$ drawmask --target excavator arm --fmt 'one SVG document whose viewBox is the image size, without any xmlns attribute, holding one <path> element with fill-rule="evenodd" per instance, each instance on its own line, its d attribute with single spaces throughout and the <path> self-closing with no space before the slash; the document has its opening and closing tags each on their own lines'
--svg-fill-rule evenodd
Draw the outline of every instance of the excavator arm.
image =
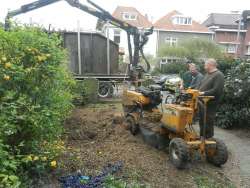
<svg viewBox="0 0 250 188">
<path fill-rule="evenodd" d="M 86 1 L 91 4 L 95 9 L 91 7 L 85 5 L 79 2 L 79 0 L 65 0 L 67 3 L 73 7 L 77 8 L 94 16 L 100 19 L 124 30 L 127 32 L 128 40 L 129 57 L 130 63 L 133 67 L 130 67 L 130 73 L 134 71 L 144 72 L 148 72 L 150 69 L 150 65 L 145 56 L 143 52 L 143 48 L 145 44 L 146 44 L 148 40 L 148 36 L 153 33 L 153 27 L 148 30 L 144 31 L 139 30 L 138 28 L 128 23 L 118 19 L 114 17 L 107 11 L 102 8 L 90 0 Z M 25 13 L 33 10 L 38 9 L 51 4 L 61 1 L 62 0 L 39 0 L 22 6 L 18 9 L 17 10 L 9 11 L 6 17 L 5 24 L 5 29 L 9 30 L 10 26 L 10 18 L 11 18 L 17 15 Z M 142 67 L 138 70 L 137 70 L 139 66 L 138 66 L 140 58 L 140 52 L 143 59 L 144 58 L 147 65 L 147 70 L 145 71 Z M 134 47 L 134 51 L 132 55 L 132 52 L 131 35 L 133 37 Z"/>
</svg>

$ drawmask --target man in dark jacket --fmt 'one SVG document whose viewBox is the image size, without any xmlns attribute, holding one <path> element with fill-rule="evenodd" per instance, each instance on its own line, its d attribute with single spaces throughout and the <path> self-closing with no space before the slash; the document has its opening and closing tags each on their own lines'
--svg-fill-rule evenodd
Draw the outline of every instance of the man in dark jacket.
<svg viewBox="0 0 250 188">
<path fill-rule="evenodd" d="M 214 122 L 217 108 L 220 100 L 223 94 L 224 84 L 224 74 L 217 69 L 217 64 L 216 60 L 212 59 L 208 59 L 205 63 L 205 64 L 204 68 L 207 73 L 201 82 L 199 87 L 198 88 L 200 91 L 200 95 L 209 96 L 214 96 L 215 98 L 209 102 L 208 101 L 207 112 L 206 125 L 204 125 L 204 105 L 201 103 L 199 103 L 199 115 L 200 119 L 199 123 L 200 127 L 200 136 L 204 136 L 203 133 L 204 126 L 206 126 L 205 130 L 206 134 L 206 138 L 210 138 L 214 136 Z"/>
<path fill-rule="evenodd" d="M 192 64 L 189 60 L 187 63 L 188 69 L 189 70 L 185 72 L 182 77 L 182 80 L 181 87 L 179 88 L 183 89 L 187 89 L 190 85 L 192 81 L 192 78 L 191 67 L 193 63 Z"/>
<path fill-rule="evenodd" d="M 203 78 L 203 76 L 198 70 L 196 65 L 195 64 L 191 64 L 190 67 L 191 74 L 192 76 L 192 80 L 190 84 L 189 88 L 193 89 L 197 89 L 199 86 Z"/>
</svg>

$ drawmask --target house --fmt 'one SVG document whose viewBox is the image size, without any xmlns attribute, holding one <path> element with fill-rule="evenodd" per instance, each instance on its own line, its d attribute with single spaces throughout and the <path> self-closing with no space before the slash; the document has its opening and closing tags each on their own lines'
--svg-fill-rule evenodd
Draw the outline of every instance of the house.
<svg viewBox="0 0 250 188">
<path fill-rule="evenodd" d="M 187 40 L 191 38 L 199 38 L 203 39 L 212 40 L 213 38 L 213 32 L 209 31 L 209 29 L 201 24 L 200 24 L 194 20 L 189 16 L 186 16 L 179 12 L 175 10 L 160 18 L 158 21 L 157 20 L 154 24 L 155 31 L 157 36 L 157 43 L 156 48 L 157 46 L 156 53 L 162 47 L 167 44 L 171 46 L 179 45 L 181 41 Z"/>
<path fill-rule="evenodd" d="M 244 12 L 243 10 L 241 22 L 243 23 L 243 29 L 247 30 L 244 38 L 243 50 L 243 54 L 244 54 L 246 59 L 250 59 L 250 10 L 245 10 Z"/>
<path fill-rule="evenodd" d="M 229 14 L 221 13 L 211 13 L 208 17 L 204 22 L 203 25 L 209 28 L 209 30 L 214 32 L 214 38 L 215 42 L 219 44 L 224 50 L 227 54 L 233 57 L 238 58 L 243 58 L 250 55 L 250 27 L 248 21 L 249 23 L 249 18 L 247 19 L 242 20 L 242 15 L 238 13 L 227 13 Z"/>
<path fill-rule="evenodd" d="M 118 6 L 113 13 L 112 16 L 118 19 L 126 22 L 141 29 L 148 29 L 152 27 L 152 23 L 148 20 L 147 16 L 143 16 L 136 8 L 132 7 L 130 7 Z M 127 35 L 126 31 L 125 31 L 118 27 L 116 27 L 111 24 L 105 24 L 103 28 L 103 32 L 104 31 L 106 36 L 118 44 L 119 44 L 120 50 L 122 52 L 127 56 L 128 54 L 128 44 Z M 148 42 L 145 46 L 144 49 L 144 53 L 147 54 L 152 54 L 152 56 L 155 50 L 154 43 L 151 37 L 150 38 Z"/>
</svg>

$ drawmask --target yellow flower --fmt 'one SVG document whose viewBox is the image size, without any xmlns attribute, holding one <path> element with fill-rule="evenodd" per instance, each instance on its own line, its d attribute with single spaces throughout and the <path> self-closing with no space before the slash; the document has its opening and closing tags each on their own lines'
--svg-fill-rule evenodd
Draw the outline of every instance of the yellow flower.
<svg viewBox="0 0 250 188">
<path fill-rule="evenodd" d="M 3 78 L 5 78 L 3 79 L 7 81 L 10 80 L 10 76 L 6 75 L 5 74 Z"/>
<path fill-rule="evenodd" d="M 32 161 L 32 156 L 30 155 L 28 155 L 26 159 L 29 161 Z"/>
<path fill-rule="evenodd" d="M 42 157 L 41 160 L 43 161 L 47 161 L 47 157 Z"/>
<path fill-rule="evenodd" d="M 40 157 L 36 156 L 32 159 L 35 161 L 39 160 L 39 158 Z"/>
<path fill-rule="evenodd" d="M 7 59 L 6 57 L 2 57 L 1 59 L 4 63 L 5 61 L 6 63 Z"/>
<path fill-rule="evenodd" d="M 5 67 L 6 69 L 11 67 L 11 63 L 7 62 L 9 63 L 5 63 Z"/>
<path fill-rule="evenodd" d="M 55 168 L 57 166 L 57 162 L 55 160 L 50 162 L 50 166 Z"/>
<path fill-rule="evenodd" d="M 46 57 L 49 58 L 51 57 L 51 54 L 46 54 Z"/>
<path fill-rule="evenodd" d="M 41 56 L 37 56 L 38 62 L 42 62 L 43 61 L 43 57 Z"/>
<path fill-rule="evenodd" d="M 31 68 L 27 68 L 26 71 L 27 72 L 29 73 L 33 70 Z"/>
</svg>

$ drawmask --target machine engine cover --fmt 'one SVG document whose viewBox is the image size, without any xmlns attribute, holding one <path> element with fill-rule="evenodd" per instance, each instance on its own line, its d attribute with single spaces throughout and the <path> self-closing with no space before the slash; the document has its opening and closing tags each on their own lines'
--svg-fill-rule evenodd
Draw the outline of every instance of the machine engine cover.
<svg viewBox="0 0 250 188">
<path fill-rule="evenodd" d="M 171 104 L 165 104 L 163 108 L 163 116 L 161 120 L 163 127 L 169 129 L 169 130 L 179 134 L 184 132 L 186 126 L 192 123 L 193 111 L 192 109 L 187 107 L 183 107 L 179 105 Z"/>
</svg>

